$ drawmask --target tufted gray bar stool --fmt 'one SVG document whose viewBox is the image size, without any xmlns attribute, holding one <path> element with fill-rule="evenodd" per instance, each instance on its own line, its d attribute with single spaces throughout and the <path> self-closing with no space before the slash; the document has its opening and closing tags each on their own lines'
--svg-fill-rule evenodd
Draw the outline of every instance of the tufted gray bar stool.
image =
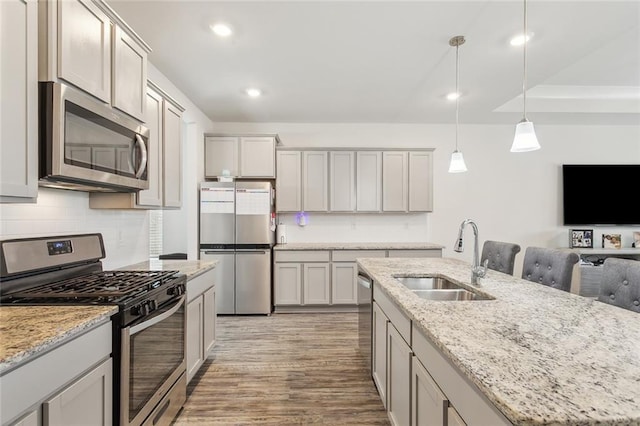
<svg viewBox="0 0 640 426">
<path fill-rule="evenodd" d="M 604 263 L 603 268 L 602 282 L 598 299 L 599 301 L 613 305 L 636 312 L 640 312 L 640 261 L 626 259 L 612 258 L 607 258 Z"/>
<path fill-rule="evenodd" d="M 484 242 L 481 257 L 481 264 L 484 264 L 485 260 L 488 260 L 488 268 L 500 272 L 513 275 L 515 259 L 516 255 L 521 251 L 521 247 L 519 245 L 511 243 L 488 240 Z"/>
<path fill-rule="evenodd" d="M 571 283 L 573 267 L 579 260 L 578 254 L 564 250 L 535 247 L 528 247 L 525 252 L 523 265 L 522 278 L 534 282 L 569 292 L 571 287 Z"/>
</svg>

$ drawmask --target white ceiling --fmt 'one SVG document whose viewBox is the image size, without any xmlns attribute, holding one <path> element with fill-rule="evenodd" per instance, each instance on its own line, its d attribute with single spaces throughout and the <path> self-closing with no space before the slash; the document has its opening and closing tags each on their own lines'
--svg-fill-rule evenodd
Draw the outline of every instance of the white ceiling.
<svg viewBox="0 0 640 426">
<path fill-rule="evenodd" d="M 522 116 L 522 93 L 523 48 L 509 46 L 509 39 L 523 30 L 523 1 L 284 1 L 150 1 L 112 0 L 108 3 L 153 48 L 149 60 L 214 121 L 271 122 L 455 123 L 455 102 L 445 100 L 446 94 L 455 90 L 455 50 L 447 41 L 455 35 L 465 35 L 466 43 L 459 48 L 461 96 L 459 110 L 461 123 L 516 123 Z M 640 124 L 640 1 L 572 1 L 528 0 L 528 27 L 534 35 L 528 46 L 528 71 L 527 116 L 537 124 Z M 229 39 L 217 38 L 208 27 L 219 20 L 231 24 L 235 32 Z M 249 99 L 243 92 L 249 85 L 261 88 L 265 94 L 257 99 Z"/>
</svg>

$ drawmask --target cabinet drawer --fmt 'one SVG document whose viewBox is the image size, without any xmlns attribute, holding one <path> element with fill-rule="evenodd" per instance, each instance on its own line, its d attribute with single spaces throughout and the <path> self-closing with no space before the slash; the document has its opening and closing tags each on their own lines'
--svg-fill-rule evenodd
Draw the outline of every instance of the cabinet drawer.
<svg viewBox="0 0 640 426">
<path fill-rule="evenodd" d="M 215 285 L 215 270 L 211 269 L 187 281 L 187 303 L 191 301 L 202 294 L 209 289 Z"/>
<path fill-rule="evenodd" d="M 374 281 L 373 300 L 376 301 L 382 310 L 406 342 L 411 346 L 411 321 L 395 304 L 383 291 L 378 283 Z"/>
<path fill-rule="evenodd" d="M 282 251 L 278 250 L 274 251 L 275 255 L 274 258 L 276 262 L 330 262 L 330 251 L 310 251 L 302 250 Z"/>
<path fill-rule="evenodd" d="M 441 257 L 441 249 L 425 249 L 423 250 L 388 250 L 388 257 L 403 258 L 418 258 Z"/>
<path fill-rule="evenodd" d="M 333 250 L 332 253 L 332 261 L 337 262 L 355 262 L 357 258 L 381 258 L 386 257 L 386 252 L 383 250 Z"/>
</svg>

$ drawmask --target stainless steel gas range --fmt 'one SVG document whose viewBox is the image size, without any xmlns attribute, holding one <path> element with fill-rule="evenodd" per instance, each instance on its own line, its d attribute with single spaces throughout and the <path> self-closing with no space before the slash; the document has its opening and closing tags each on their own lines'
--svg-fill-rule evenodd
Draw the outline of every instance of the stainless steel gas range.
<svg viewBox="0 0 640 426">
<path fill-rule="evenodd" d="M 118 305 L 118 313 L 112 317 L 114 381 L 113 387 L 114 423 L 122 426 L 153 425 L 169 425 L 186 400 L 186 381 L 185 338 L 186 315 L 185 302 L 186 276 L 175 271 L 103 271 L 101 261 L 105 256 L 102 234 L 83 234 L 78 235 L 32 238 L 0 241 L 0 303 L 4 305 Z"/>
</svg>

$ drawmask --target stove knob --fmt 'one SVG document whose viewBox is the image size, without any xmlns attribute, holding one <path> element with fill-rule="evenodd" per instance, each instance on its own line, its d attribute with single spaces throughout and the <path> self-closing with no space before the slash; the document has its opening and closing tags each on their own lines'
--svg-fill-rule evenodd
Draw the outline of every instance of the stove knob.
<svg viewBox="0 0 640 426">
<path fill-rule="evenodd" d="M 168 289 L 167 292 L 168 295 L 177 296 L 184 294 L 184 288 L 182 284 L 180 284 L 176 286 Z"/>
<path fill-rule="evenodd" d="M 145 303 L 141 305 L 140 310 L 141 315 L 144 316 L 148 315 L 150 312 L 150 308 L 148 303 Z"/>
<path fill-rule="evenodd" d="M 152 312 L 157 309 L 157 304 L 156 300 L 150 300 L 148 304 L 150 312 Z"/>
</svg>

